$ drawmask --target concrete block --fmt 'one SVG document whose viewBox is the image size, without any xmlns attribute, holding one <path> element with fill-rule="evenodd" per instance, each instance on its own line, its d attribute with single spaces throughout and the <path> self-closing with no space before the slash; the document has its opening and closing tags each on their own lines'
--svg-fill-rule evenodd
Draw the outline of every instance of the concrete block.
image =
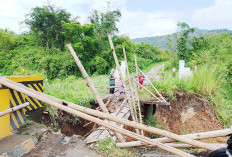
<svg viewBox="0 0 232 157">
<path fill-rule="evenodd" d="M 22 149 L 23 148 L 18 145 L 12 149 L 7 153 L 9 157 L 22 157 L 24 154 L 24 150 Z"/>
<path fill-rule="evenodd" d="M 35 145 L 38 143 L 38 139 L 35 137 L 32 138 L 32 139 Z"/>
<path fill-rule="evenodd" d="M 27 153 L 34 148 L 35 148 L 35 144 L 32 138 L 28 140 L 22 143 L 21 142 L 21 146 L 25 153 Z"/>
</svg>

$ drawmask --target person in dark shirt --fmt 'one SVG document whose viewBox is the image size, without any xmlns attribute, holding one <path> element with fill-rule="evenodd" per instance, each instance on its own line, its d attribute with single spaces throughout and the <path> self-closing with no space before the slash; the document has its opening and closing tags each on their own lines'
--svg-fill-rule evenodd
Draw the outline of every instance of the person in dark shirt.
<svg viewBox="0 0 232 157">
<path fill-rule="evenodd" d="M 110 75 L 109 76 L 109 80 L 110 86 L 115 86 L 115 80 L 116 78 L 114 76 L 115 71 L 116 70 L 112 69 Z M 110 89 L 109 93 L 112 94 L 114 94 L 114 89 L 116 88 L 110 88 Z"/>
</svg>

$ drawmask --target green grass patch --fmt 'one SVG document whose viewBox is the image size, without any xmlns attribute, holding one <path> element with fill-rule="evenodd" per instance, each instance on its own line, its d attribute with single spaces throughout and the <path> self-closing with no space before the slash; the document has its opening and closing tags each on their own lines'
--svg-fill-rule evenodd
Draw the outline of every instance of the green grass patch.
<svg viewBox="0 0 232 157">
<path fill-rule="evenodd" d="M 224 124 L 228 126 L 230 125 L 232 117 L 232 115 L 230 111 L 232 110 L 230 94 L 229 86 L 227 91 L 227 88 L 223 88 L 223 83 L 227 84 L 226 83 L 222 76 L 222 74 L 218 73 L 218 69 L 216 66 L 212 67 L 209 67 L 205 65 L 206 66 L 199 67 L 198 73 L 194 73 L 194 74 L 192 78 L 183 79 L 179 80 L 178 75 L 177 73 L 173 75 L 171 71 L 166 71 L 165 78 L 164 80 L 156 81 L 152 83 L 157 87 L 159 91 L 166 93 L 169 97 L 170 99 L 174 99 L 173 94 L 173 92 L 178 90 L 182 90 L 187 93 L 196 94 L 201 97 L 206 98 L 210 101 L 214 103 L 216 107 L 216 111 Z"/>
<path fill-rule="evenodd" d="M 91 108 L 90 104 L 90 100 L 91 101 L 95 99 L 93 94 L 89 87 L 86 86 L 86 81 L 82 78 L 77 78 L 73 76 L 70 76 L 65 79 L 56 79 L 52 81 L 45 80 L 44 83 L 44 93 L 67 101 L 72 102 L 79 105 Z M 107 86 L 109 81 L 107 75 L 101 75 L 99 76 L 95 76 L 91 77 L 92 82 L 97 86 L 98 85 Z M 47 108 L 53 120 L 55 123 L 58 116 L 57 113 L 57 108 L 51 107 L 53 106 L 48 105 Z M 108 93 L 108 89 L 101 89 L 97 88 L 98 93 L 101 95 Z"/>
<path fill-rule="evenodd" d="M 138 155 L 137 153 L 129 151 L 130 150 L 126 149 L 117 148 L 113 140 L 111 139 L 113 138 L 108 138 L 99 142 L 97 147 L 95 147 L 96 150 L 107 154 L 107 156 L 112 157 L 137 157 Z"/>
</svg>

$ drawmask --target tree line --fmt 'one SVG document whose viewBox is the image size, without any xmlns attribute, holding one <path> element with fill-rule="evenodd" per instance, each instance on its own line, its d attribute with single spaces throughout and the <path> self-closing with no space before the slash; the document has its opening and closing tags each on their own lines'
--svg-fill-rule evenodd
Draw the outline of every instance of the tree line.
<svg viewBox="0 0 232 157">
<path fill-rule="evenodd" d="M 18 35 L 12 32 L 0 29 L 0 74 L 5 75 L 31 75 L 36 74 L 45 75 L 48 79 L 61 78 L 65 78 L 70 75 L 80 76 L 80 72 L 77 69 L 73 60 L 65 47 L 66 43 L 71 43 L 86 70 L 90 75 L 97 74 L 107 74 L 115 65 L 110 47 L 107 36 L 108 33 L 112 34 L 115 47 L 119 60 L 123 60 L 122 44 L 126 48 L 130 70 L 134 71 L 133 67 L 134 63 L 133 55 L 136 54 L 138 58 L 138 62 L 141 68 L 143 69 L 156 62 L 167 60 L 169 54 L 168 50 L 164 51 L 152 45 L 145 43 L 141 43 L 137 45 L 130 40 L 128 36 L 121 36 L 117 35 L 118 31 L 117 24 L 120 19 L 122 13 L 118 10 L 109 10 L 101 12 L 102 11 L 95 10 L 91 12 L 88 18 L 88 24 L 81 24 L 78 20 L 78 18 L 70 18 L 73 16 L 70 13 L 63 9 L 57 8 L 53 6 L 45 6 L 32 8 L 30 13 L 26 15 L 24 23 L 28 25 L 30 31 L 26 33 Z"/>
</svg>

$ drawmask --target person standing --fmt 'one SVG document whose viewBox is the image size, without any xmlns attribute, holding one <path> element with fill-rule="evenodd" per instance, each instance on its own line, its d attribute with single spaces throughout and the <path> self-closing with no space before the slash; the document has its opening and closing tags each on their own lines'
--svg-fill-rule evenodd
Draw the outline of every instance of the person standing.
<svg viewBox="0 0 232 157">
<path fill-rule="evenodd" d="M 117 84 L 119 87 L 119 93 L 122 94 L 124 93 L 124 91 L 121 79 L 119 79 L 117 83 Z"/>
<path fill-rule="evenodd" d="M 143 85 L 145 78 L 145 76 L 141 73 L 139 76 L 139 82 L 142 86 Z M 142 88 L 140 85 L 139 89 L 141 90 Z"/>
<path fill-rule="evenodd" d="M 110 75 L 109 76 L 109 80 L 110 86 L 115 86 L 115 80 L 116 78 L 114 76 L 115 71 L 116 70 L 112 69 Z M 110 88 L 110 89 L 109 93 L 112 94 L 114 94 L 114 89 L 116 88 Z"/>
</svg>

